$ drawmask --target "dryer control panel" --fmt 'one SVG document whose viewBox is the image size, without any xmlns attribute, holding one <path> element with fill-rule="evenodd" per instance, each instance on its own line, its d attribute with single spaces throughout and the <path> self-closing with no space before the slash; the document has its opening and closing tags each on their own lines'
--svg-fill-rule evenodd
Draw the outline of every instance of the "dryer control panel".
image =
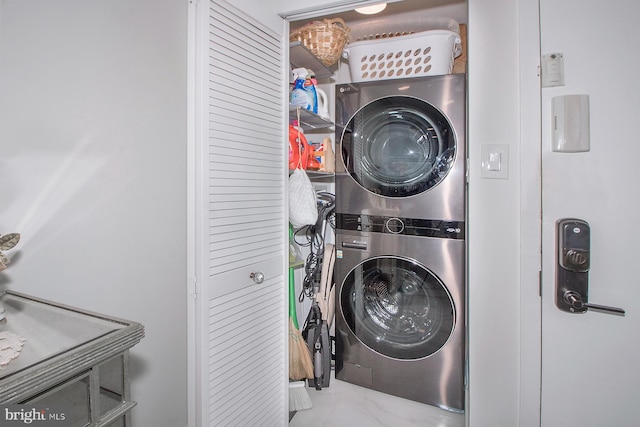
<svg viewBox="0 0 640 427">
<path fill-rule="evenodd" d="M 421 219 L 392 217 L 349 214 L 336 214 L 336 228 L 344 230 L 397 234 L 415 236 L 457 239 L 464 239 L 465 233 L 464 222 L 458 221 L 452 221 Z"/>
</svg>

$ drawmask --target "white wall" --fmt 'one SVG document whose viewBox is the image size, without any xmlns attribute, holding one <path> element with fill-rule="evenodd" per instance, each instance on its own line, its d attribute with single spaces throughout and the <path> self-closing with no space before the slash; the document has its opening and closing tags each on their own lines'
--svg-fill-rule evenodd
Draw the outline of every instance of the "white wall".
<svg viewBox="0 0 640 427">
<path fill-rule="evenodd" d="M 132 410 L 135 426 L 177 427 L 186 423 L 186 1 L 179 0 L 98 1 L 94 0 L 2 0 L 0 28 L 0 233 L 22 232 L 21 244 L 10 252 L 15 261 L 0 276 L 0 288 L 15 290 L 78 307 L 141 322 L 146 326 L 146 337 L 132 351 L 132 393 L 139 405 Z"/>
</svg>

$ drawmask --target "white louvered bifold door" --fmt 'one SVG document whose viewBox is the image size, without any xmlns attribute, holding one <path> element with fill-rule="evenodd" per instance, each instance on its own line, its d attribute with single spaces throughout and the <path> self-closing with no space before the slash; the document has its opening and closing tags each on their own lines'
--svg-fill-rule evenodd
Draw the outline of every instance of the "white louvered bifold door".
<svg viewBox="0 0 640 427">
<path fill-rule="evenodd" d="M 209 91 L 201 101 L 202 117 L 200 144 L 200 183 L 201 199 L 196 229 L 201 234 L 199 278 L 200 291 L 196 299 L 196 338 L 200 360 L 196 364 L 197 388 L 196 397 L 197 424 L 204 426 L 281 426 L 287 423 L 286 321 L 285 246 L 285 118 L 286 81 L 284 77 L 282 40 L 278 35 L 224 1 L 213 0 L 208 3 L 208 23 L 199 18 L 200 27 L 208 26 L 208 47 L 201 47 L 199 55 L 208 52 L 208 62 L 201 65 L 202 89 Z"/>
</svg>

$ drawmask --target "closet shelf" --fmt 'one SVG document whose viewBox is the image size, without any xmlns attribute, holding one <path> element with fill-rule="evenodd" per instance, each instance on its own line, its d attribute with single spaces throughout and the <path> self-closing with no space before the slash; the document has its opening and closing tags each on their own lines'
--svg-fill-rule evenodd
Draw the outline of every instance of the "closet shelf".
<svg viewBox="0 0 640 427">
<path fill-rule="evenodd" d="M 305 171 L 310 180 L 317 180 L 330 179 L 330 180 L 335 178 L 335 173 L 316 170 L 312 170 L 306 169 Z M 289 175 L 293 174 L 293 170 L 289 169 Z"/>
<path fill-rule="evenodd" d="M 290 106 L 289 109 L 289 118 L 290 122 L 297 119 L 297 109 L 300 113 L 300 124 L 303 130 L 312 130 L 327 129 L 333 126 L 335 124 L 331 121 L 325 119 L 314 113 L 303 108 Z"/>
<path fill-rule="evenodd" d="M 305 68 L 313 70 L 317 79 L 327 78 L 333 75 L 333 72 L 299 41 L 290 42 L 290 63 L 293 68 Z"/>
<path fill-rule="evenodd" d="M 330 180 L 335 178 L 335 174 L 332 172 L 316 171 L 310 170 L 306 170 L 308 176 L 309 176 L 310 180 L 317 180 L 330 179 Z"/>
<path fill-rule="evenodd" d="M 305 265 L 305 261 L 303 260 L 297 260 L 289 263 L 289 268 L 291 268 L 296 269 L 304 266 Z"/>
</svg>

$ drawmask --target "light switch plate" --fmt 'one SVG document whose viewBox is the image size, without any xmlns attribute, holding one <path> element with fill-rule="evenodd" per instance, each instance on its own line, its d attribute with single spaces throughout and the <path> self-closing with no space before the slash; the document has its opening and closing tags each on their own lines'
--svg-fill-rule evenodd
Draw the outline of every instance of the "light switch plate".
<svg viewBox="0 0 640 427">
<path fill-rule="evenodd" d="M 481 144 L 481 178 L 486 179 L 508 179 L 509 173 L 509 146 L 506 144 Z"/>
</svg>

